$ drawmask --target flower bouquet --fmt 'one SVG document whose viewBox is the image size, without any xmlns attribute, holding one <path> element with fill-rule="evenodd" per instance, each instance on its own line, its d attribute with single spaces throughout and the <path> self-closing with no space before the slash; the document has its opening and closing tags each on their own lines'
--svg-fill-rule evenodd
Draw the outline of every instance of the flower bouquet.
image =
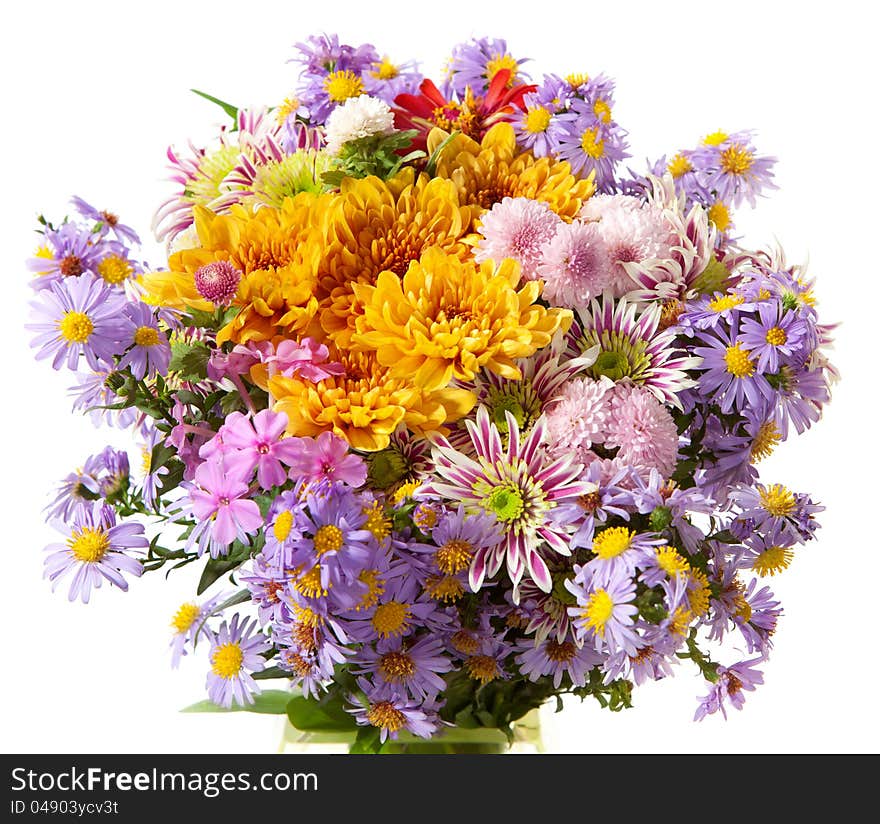
<svg viewBox="0 0 880 824">
<path fill-rule="evenodd" d="M 627 167 L 627 132 L 614 120 L 614 82 L 603 74 L 531 77 L 503 40 L 477 39 L 454 47 L 440 86 L 366 45 L 352 47 L 325 35 L 297 45 L 299 83 L 291 97 L 272 109 L 241 109 L 201 92 L 229 116 L 211 146 L 168 151 L 175 186 L 151 227 L 167 249 L 167 266 L 144 264 L 137 234 L 115 215 L 74 198 L 75 217 L 56 224 L 40 217 L 43 242 L 32 261 L 37 358 L 75 372 L 74 405 L 98 423 L 133 429 L 143 444 L 143 470 L 132 477 L 127 453 L 109 447 L 64 479 L 48 510 L 64 539 L 47 549 L 45 576 L 85 602 L 105 582 L 124 590 L 143 573 L 200 565 L 198 592 L 172 616 L 171 665 L 196 652 L 207 654 L 207 708 L 286 713 L 296 729 L 340 733 L 356 752 L 374 752 L 488 729 L 511 738 L 513 724 L 550 699 L 570 693 L 616 711 L 631 705 L 634 686 L 670 675 L 686 661 L 708 681 L 695 718 L 737 707 L 759 683 L 782 607 L 763 580 L 783 571 L 818 528 L 810 495 L 759 480 L 757 466 L 779 442 L 817 422 L 836 374 L 826 357 L 831 328 L 818 322 L 811 281 L 778 250 L 750 251 L 735 233 L 734 210 L 773 186 L 773 159 L 757 152 L 752 132 L 716 132 L 640 171 Z M 734 658 L 729 638 L 748 652 Z"/>
</svg>

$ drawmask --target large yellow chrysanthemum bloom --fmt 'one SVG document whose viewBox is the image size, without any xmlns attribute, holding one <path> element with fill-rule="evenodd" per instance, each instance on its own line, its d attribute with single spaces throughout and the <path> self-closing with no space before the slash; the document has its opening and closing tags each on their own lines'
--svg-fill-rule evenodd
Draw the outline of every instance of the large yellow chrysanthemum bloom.
<svg viewBox="0 0 880 824">
<path fill-rule="evenodd" d="M 429 178 L 423 174 L 417 176 L 409 167 L 398 176 L 388 181 L 373 177 L 345 180 L 327 216 L 324 233 L 319 275 L 320 323 L 325 335 L 339 347 L 349 349 L 360 307 L 352 289 L 354 283 L 373 284 L 380 271 L 388 270 L 402 275 L 412 260 L 418 259 L 424 248 L 437 246 L 464 259 L 470 254 L 470 248 L 462 239 L 467 234 L 471 221 L 471 210 L 460 206 L 456 187 L 451 181 Z"/>
<path fill-rule="evenodd" d="M 421 437 L 433 432 L 444 432 L 443 424 L 460 419 L 472 409 L 476 401 L 475 394 L 462 389 L 448 388 L 434 392 L 427 392 L 408 381 L 391 377 L 387 369 L 379 365 L 372 353 L 348 353 L 333 351 L 331 357 L 345 365 L 346 375 L 331 377 L 315 383 L 297 377 L 273 376 L 268 383 L 269 395 L 275 399 L 274 409 L 288 415 L 288 434 L 296 436 L 314 436 L 329 431 L 347 440 L 354 448 L 366 451 L 378 451 L 389 445 L 391 435 L 401 423 Z"/>
<path fill-rule="evenodd" d="M 514 129 L 509 123 L 500 123 L 490 128 L 480 144 L 459 133 L 441 151 L 436 168 L 438 177 L 449 179 L 455 183 L 461 203 L 477 206 L 477 215 L 505 197 L 524 197 L 544 202 L 567 222 L 576 217 L 583 204 L 595 192 L 594 173 L 585 178 L 575 178 L 568 163 L 547 157 L 537 158 L 529 152 L 518 153 Z M 428 138 L 428 153 L 432 153 L 450 136 L 441 129 L 433 129 Z"/>
<path fill-rule="evenodd" d="M 497 270 L 491 261 L 476 266 L 434 248 L 425 251 L 419 261 L 412 262 L 402 279 L 390 271 L 380 273 L 376 286 L 354 285 L 355 293 L 364 306 L 364 314 L 359 320 L 354 343 L 375 351 L 378 363 L 389 368 L 392 377 L 404 377 L 429 392 L 447 386 L 454 379 L 470 382 L 482 367 L 509 379 L 518 380 L 522 377 L 514 359 L 531 356 L 538 349 L 548 345 L 557 329 L 570 327 L 572 315 L 569 310 L 543 307 L 535 304 L 543 285 L 541 281 L 527 281 L 517 290 L 520 279 L 519 265 L 511 259 L 503 260 Z"/>
<path fill-rule="evenodd" d="M 227 215 L 218 215 L 202 207 L 196 207 L 194 214 L 200 247 L 181 251 L 168 258 L 169 271 L 149 273 L 143 277 L 147 302 L 179 309 L 211 310 L 214 306 L 199 294 L 193 277 L 199 268 L 217 261 L 227 261 L 241 272 L 241 279 L 230 305 L 240 307 L 239 313 L 217 336 L 218 343 L 270 339 L 279 334 L 291 336 L 305 332 L 319 308 L 315 294 L 320 253 L 320 222 L 330 198 L 304 193 L 285 200 L 280 208 L 263 207 L 255 210 L 236 204 Z"/>
</svg>

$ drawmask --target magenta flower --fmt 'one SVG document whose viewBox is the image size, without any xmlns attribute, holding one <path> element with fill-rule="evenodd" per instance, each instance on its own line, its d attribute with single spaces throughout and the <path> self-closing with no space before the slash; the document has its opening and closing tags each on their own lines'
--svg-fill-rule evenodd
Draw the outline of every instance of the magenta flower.
<svg viewBox="0 0 880 824">
<path fill-rule="evenodd" d="M 349 454 L 347 442 L 330 432 L 324 432 L 316 438 L 292 438 L 288 440 L 296 445 L 296 451 L 288 462 L 291 480 L 301 479 L 307 483 L 327 483 L 342 482 L 357 488 L 366 482 L 367 468 L 365 463 L 358 455 Z"/>
<path fill-rule="evenodd" d="M 331 376 L 345 374 L 342 364 L 329 362 L 329 349 L 306 336 L 300 343 L 293 340 L 284 340 L 276 346 L 274 355 L 266 356 L 265 361 L 269 366 L 270 376 L 278 373 L 291 378 L 296 374 L 311 382 L 317 382 Z"/>
<path fill-rule="evenodd" d="M 197 522 L 188 540 L 188 547 L 198 543 L 200 555 L 208 547 L 213 558 L 226 553 L 230 544 L 236 539 L 243 540 L 263 526 L 263 519 L 258 506 L 255 502 L 246 498 L 249 490 L 245 479 L 249 474 L 229 465 L 220 456 L 199 465 L 195 472 L 195 485 L 190 491 L 190 513 Z"/>
<path fill-rule="evenodd" d="M 279 486 L 287 480 L 287 471 L 282 464 L 291 465 L 299 451 L 294 439 L 283 437 L 288 421 L 287 415 L 266 409 L 251 417 L 237 412 L 230 413 L 217 436 L 220 441 L 220 451 L 227 466 L 240 471 L 244 479 L 248 479 L 256 467 L 259 486 L 267 490 L 274 486 Z"/>
</svg>

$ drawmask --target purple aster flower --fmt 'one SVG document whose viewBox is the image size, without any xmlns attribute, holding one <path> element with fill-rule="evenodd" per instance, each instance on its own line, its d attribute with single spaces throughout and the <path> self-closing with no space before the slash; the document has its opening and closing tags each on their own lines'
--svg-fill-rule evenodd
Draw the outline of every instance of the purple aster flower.
<svg viewBox="0 0 880 824">
<path fill-rule="evenodd" d="M 772 179 L 776 158 L 758 155 L 752 141 L 752 134 L 746 130 L 729 135 L 719 133 L 710 137 L 709 143 L 705 139 L 702 146 L 693 153 L 694 163 L 700 171 L 701 185 L 707 190 L 715 193 L 717 198 L 736 207 L 747 201 L 754 208 L 757 196 L 761 194 L 763 189 L 773 189 L 778 188 Z"/>
<path fill-rule="evenodd" d="M 516 660 L 520 672 L 534 682 L 543 677 L 552 675 L 554 688 L 559 689 L 563 676 L 567 674 L 573 686 L 585 686 L 589 671 L 603 661 L 603 656 L 586 645 L 579 647 L 571 640 L 561 642 L 551 637 L 536 644 L 532 638 L 525 638 L 518 641 L 517 648 L 521 651 Z"/>
<path fill-rule="evenodd" d="M 764 301 L 757 304 L 758 318 L 744 317 L 740 327 L 741 332 L 740 339 L 744 347 L 750 351 L 753 358 L 757 358 L 757 369 L 762 372 L 774 372 L 779 368 L 781 356 L 787 360 L 797 353 L 803 347 L 807 329 L 806 324 L 791 311 L 785 310 L 782 304 L 777 302 Z"/>
<path fill-rule="evenodd" d="M 590 548 L 595 557 L 586 564 L 584 575 L 588 574 L 594 584 L 603 584 L 615 577 L 618 573 L 630 576 L 634 574 L 635 570 L 641 568 L 654 557 L 653 548 L 662 545 L 666 542 L 654 533 L 641 533 L 624 526 L 607 526 L 594 535 Z"/>
<path fill-rule="evenodd" d="M 828 376 L 823 368 L 810 369 L 806 364 L 798 370 L 788 365 L 781 366 L 778 372 L 767 376 L 768 380 L 776 391 L 773 399 L 772 416 L 783 440 L 787 438 L 791 425 L 799 435 L 820 419 L 822 407 L 830 400 Z"/>
<path fill-rule="evenodd" d="M 552 585 L 549 569 L 540 552 L 548 550 L 566 556 L 571 555 L 570 538 L 573 520 L 580 512 L 577 503 L 578 497 L 592 491 L 592 487 L 576 480 L 583 467 L 566 457 L 552 460 L 542 447 L 545 437 L 546 419 L 539 418 L 529 434 L 521 440 L 517 421 L 509 411 L 505 412 L 508 431 L 508 448 L 504 450 L 498 426 L 490 420 L 487 408 L 480 406 L 475 421 L 466 423 L 477 461 L 456 450 L 444 438 L 437 439 L 433 451 L 437 479 L 430 482 L 426 491 L 446 499 L 463 503 L 468 510 L 494 515 L 505 537 L 495 547 L 478 549 L 470 569 L 470 586 L 475 592 L 505 564 L 510 579 L 516 587 L 525 574 L 533 578 L 541 589 L 548 592 Z"/>
<path fill-rule="evenodd" d="M 765 657 L 761 656 L 749 660 L 740 662 L 729 667 L 719 666 L 717 670 L 717 680 L 711 684 L 710 692 L 702 698 L 693 719 L 699 722 L 707 715 L 720 711 L 726 720 L 726 705 L 729 704 L 737 710 L 741 710 L 745 701 L 744 691 L 753 691 L 763 683 L 763 674 L 754 666 L 765 661 Z"/>
<path fill-rule="evenodd" d="M 96 242 L 97 238 L 89 229 L 78 224 L 66 222 L 56 229 L 46 230 L 45 235 L 45 244 L 36 256 L 26 262 L 27 269 L 39 276 L 30 284 L 37 290 L 49 289 L 52 285 L 70 279 L 75 279 L 85 274 L 97 275 L 101 247 Z"/>
<path fill-rule="evenodd" d="M 135 245 L 140 245 L 141 241 L 134 229 L 120 222 L 116 214 L 107 210 L 98 210 L 79 197 L 74 196 L 70 201 L 79 214 L 86 218 L 101 224 L 101 231 L 111 231 L 118 240 Z"/>
<path fill-rule="evenodd" d="M 260 687 L 250 674 L 265 669 L 265 660 L 261 653 L 267 652 L 271 646 L 267 638 L 258 631 L 255 635 L 256 620 L 249 622 L 236 613 L 228 624 L 225 620 L 212 641 L 209 657 L 211 665 L 206 684 L 210 699 L 216 704 L 228 708 L 235 704 L 243 707 L 254 703 L 253 694 L 261 692 Z"/>
<path fill-rule="evenodd" d="M 742 314 L 752 312 L 755 308 L 755 302 L 749 299 L 739 290 L 730 290 L 726 293 L 716 293 L 711 297 L 701 297 L 687 303 L 687 310 L 679 316 L 678 322 L 681 327 L 687 331 L 691 329 L 713 329 L 723 325 L 737 327 L 737 320 Z"/>
<path fill-rule="evenodd" d="M 591 490 L 578 501 L 583 511 L 582 519 L 579 519 L 577 531 L 572 535 L 572 546 L 577 547 L 591 547 L 597 524 L 604 524 L 610 516 L 616 516 L 626 521 L 630 519 L 630 512 L 635 508 L 633 494 L 630 488 L 634 479 L 634 475 L 630 467 L 618 465 L 610 475 L 606 474 L 605 467 L 601 461 L 593 461 L 581 476 L 581 480 L 591 485 Z"/>
<path fill-rule="evenodd" d="M 414 699 L 425 700 L 434 697 L 447 686 L 442 674 L 452 670 L 452 661 L 446 653 L 443 639 L 436 636 L 425 636 L 411 644 L 410 639 L 392 638 L 378 641 L 375 646 L 365 644 L 352 660 L 355 665 L 354 673 L 368 676 L 377 687 L 388 685 L 407 694 Z"/>
<path fill-rule="evenodd" d="M 78 385 L 69 388 L 68 393 L 74 400 L 72 410 L 87 413 L 96 427 L 105 424 L 127 430 L 138 418 L 138 412 L 135 408 L 117 409 L 107 409 L 119 402 L 120 398 L 106 383 L 112 369 L 107 368 L 85 373 L 81 372 L 74 375 Z"/>
<path fill-rule="evenodd" d="M 468 88 L 476 95 L 484 93 L 497 73 L 503 69 L 511 72 L 508 86 L 524 83 L 530 78 L 519 67 L 529 59 L 516 59 L 509 53 L 506 41 L 502 39 L 484 38 L 473 38 L 454 47 L 446 66 L 446 78 L 442 88 L 446 97 L 453 93 L 462 101 Z"/>
<path fill-rule="evenodd" d="M 99 589 L 104 579 L 126 592 L 129 586 L 123 574 L 139 577 L 143 572 L 142 563 L 134 557 L 148 546 L 142 525 L 134 522 L 117 524 L 114 509 L 96 501 L 91 507 L 82 507 L 75 511 L 71 523 L 53 522 L 54 527 L 69 536 L 65 544 L 52 544 L 45 549 L 50 553 L 44 561 L 44 574 L 52 583 L 53 591 L 65 576 L 72 574 L 68 596 L 71 601 L 79 597 L 84 603 L 88 603 L 92 587 Z"/>
<path fill-rule="evenodd" d="M 159 330 L 157 320 L 151 308 L 142 303 L 128 303 L 124 310 L 126 325 L 123 343 L 130 347 L 117 366 L 120 370 L 130 367 L 133 376 L 138 379 L 151 378 L 157 374 L 166 375 L 171 357 L 171 348 L 165 333 Z"/>
<path fill-rule="evenodd" d="M 292 569 L 292 556 L 298 541 L 302 536 L 302 532 L 297 525 L 299 517 L 305 504 L 301 494 L 301 486 L 295 490 L 283 492 L 274 499 L 267 513 L 263 554 L 269 566 L 282 570 Z"/>
<path fill-rule="evenodd" d="M 548 99 L 543 87 L 536 92 L 525 95 L 523 99 L 524 111 L 516 111 L 512 122 L 516 132 L 518 144 L 524 149 L 530 151 L 537 157 L 543 157 L 551 155 L 557 147 L 562 128 L 556 115 L 560 109 L 558 100 Z"/>
<path fill-rule="evenodd" d="M 100 455 L 93 455 L 87 459 L 82 469 L 78 469 L 66 476 L 58 486 L 55 499 L 46 507 L 47 517 L 67 522 L 71 521 L 75 513 L 83 509 L 91 510 L 93 503 L 101 497 L 100 484 L 98 477 L 101 467 Z"/>
<path fill-rule="evenodd" d="M 244 541 L 248 535 L 255 533 L 264 523 L 257 503 L 247 498 L 249 491 L 246 479 L 250 474 L 226 465 L 221 458 L 206 461 L 200 464 L 195 472 L 194 484 L 189 487 L 189 512 L 197 523 L 187 541 L 188 549 L 197 544 L 200 555 L 208 548 L 212 557 L 224 555 L 234 540 Z"/>
<path fill-rule="evenodd" d="M 358 725 L 363 726 L 372 725 L 380 730 L 380 740 L 383 744 L 389 738 L 396 739 L 400 730 L 405 730 L 421 738 L 430 738 L 437 731 L 440 721 L 436 711 L 436 705 L 417 699 L 411 699 L 399 693 L 387 684 L 379 688 L 372 687 L 366 679 L 362 677 L 358 679 L 358 685 L 366 697 L 367 703 L 363 704 L 357 696 L 351 696 L 350 701 L 354 706 L 347 709 L 354 717 Z"/>
<path fill-rule="evenodd" d="M 226 599 L 226 594 L 220 594 L 209 599 L 200 605 L 194 602 L 187 602 L 182 604 L 175 613 L 171 621 L 171 626 L 174 631 L 170 644 L 172 656 L 172 668 L 176 669 L 182 657 L 188 655 L 187 647 L 195 648 L 199 639 L 204 638 L 209 641 L 213 639 L 213 634 L 205 621 L 216 611 L 216 607 Z"/>
<path fill-rule="evenodd" d="M 65 363 L 69 369 L 75 370 L 82 354 L 93 370 L 99 370 L 102 364 L 113 366 L 113 357 L 120 352 L 125 326 L 122 314 L 125 303 L 124 298 L 105 284 L 101 279 L 90 275 L 83 275 L 53 284 L 41 292 L 39 301 L 33 301 L 32 306 L 40 321 L 26 325 L 27 329 L 38 333 L 30 345 L 40 348 L 35 357 L 39 360 L 52 357 L 52 367 L 57 370 Z"/>
<path fill-rule="evenodd" d="M 384 100 L 389 106 L 393 105 L 397 96 L 404 93 L 416 94 L 423 78 L 422 74 L 418 71 L 418 65 L 414 60 L 401 63 L 393 63 L 388 56 L 384 56 L 379 60 L 375 62 L 361 74 L 366 94 Z"/>
<path fill-rule="evenodd" d="M 647 626 L 642 637 L 643 644 L 633 656 L 622 650 L 611 654 L 606 658 L 603 667 L 605 674 L 603 682 L 609 684 L 618 679 L 632 680 L 638 687 L 648 681 L 656 681 L 674 674 L 673 666 L 678 663 L 674 653 L 680 647 L 682 639 L 677 639 L 661 628 Z"/>
<path fill-rule="evenodd" d="M 603 192 L 610 192 L 615 190 L 615 170 L 619 161 L 629 156 L 624 131 L 614 121 L 605 122 L 603 117 L 597 115 L 594 104 L 586 100 L 574 99 L 567 112 L 558 116 L 560 127 L 557 155 L 560 159 L 568 161 L 575 173 L 585 177 L 593 171 L 598 189 Z"/>
<path fill-rule="evenodd" d="M 652 529 L 661 534 L 673 530 L 681 540 L 684 549 L 692 554 L 698 551 L 705 536 L 703 530 L 693 524 L 688 513 L 708 515 L 715 514 L 715 503 L 697 488 L 681 489 L 672 482 L 665 480 L 656 470 L 652 470 L 646 479 L 639 477 L 635 477 L 635 487 L 632 493 L 632 499 L 639 513 L 648 515 Z"/>
<path fill-rule="evenodd" d="M 752 579 L 741 596 L 748 608 L 739 610 L 733 620 L 746 642 L 749 653 L 760 653 L 765 656 L 772 647 L 772 637 L 776 630 L 779 619 L 783 612 L 781 605 L 768 586 L 764 586 L 759 589 L 757 579 Z"/>
<path fill-rule="evenodd" d="M 305 483 L 318 485 L 338 483 L 344 483 L 352 487 L 358 487 L 366 483 L 367 467 L 362 458 L 349 452 L 348 442 L 329 432 L 325 432 L 314 438 L 303 437 L 290 439 L 296 447 L 296 451 L 292 452 L 289 463 L 291 479 L 302 479 Z"/>
<path fill-rule="evenodd" d="M 572 618 L 578 638 L 592 642 L 597 650 L 612 653 L 622 651 L 631 656 L 636 656 L 642 643 L 634 628 L 634 618 L 639 611 L 635 604 L 636 582 L 621 568 L 598 586 L 594 583 L 592 571 L 575 565 L 576 581 L 566 581 L 566 588 L 576 597 L 578 606 L 569 608 L 569 614 Z"/>
<path fill-rule="evenodd" d="M 108 445 L 102 452 L 95 456 L 95 462 L 92 466 L 100 485 L 100 494 L 106 499 L 110 500 L 128 489 L 130 474 L 130 466 L 127 452 L 123 450 L 117 450 Z"/>
</svg>

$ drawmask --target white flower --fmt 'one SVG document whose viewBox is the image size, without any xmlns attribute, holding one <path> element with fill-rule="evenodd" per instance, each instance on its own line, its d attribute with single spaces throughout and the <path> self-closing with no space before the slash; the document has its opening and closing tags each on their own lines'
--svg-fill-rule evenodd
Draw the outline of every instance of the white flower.
<svg viewBox="0 0 880 824">
<path fill-rule="evenodd" d="M 328 118 L 325 126 L 326 134 L 326 151 L 332 155 L 337 155 L 344 143 L 377 134 L 386 134 L 393 131 L 394 116 L 390 108 L 384 101 L 365 95 L 347 99 L 347 100 L 332 111 Z"/>
</svg>

